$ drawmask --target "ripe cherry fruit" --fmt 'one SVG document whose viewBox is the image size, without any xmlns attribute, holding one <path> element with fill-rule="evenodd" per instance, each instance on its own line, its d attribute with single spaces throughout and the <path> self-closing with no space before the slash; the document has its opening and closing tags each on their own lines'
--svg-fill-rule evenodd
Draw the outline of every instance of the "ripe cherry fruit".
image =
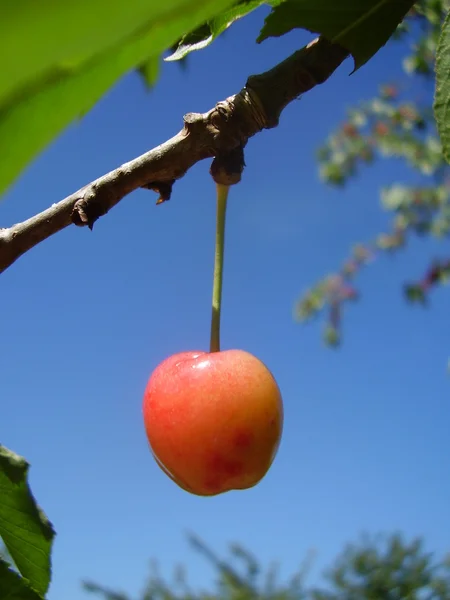
<svg viewBox="0 0 450 600">
<path fill-rule="evenodd" d="M 283 427 L 283 409 L 281 395 L 275 379 L 265 365 L 253 355 L 241 350 L 220 351 L 220 323 L 226 205 L 229 187 L 217 181 L 217 221 L 212 310 L 210 352 L 187 352 L 173 355 L 162 362 L 150 376 L 144 393 L 143 412 L 146 433 L 156 461 L 165 473 L 183 489 L 197 495 L 211 496 L 235 489 L 246 489 L 254 486 L 265 476 L 277 452 Z M 235 159 L 230 164 L 235 165 Z"/>
<path fill-rule="evenodd" d="M 246 489 L 254 486 L 265 476 L 277 452 L 283 427 L 283 408 L 279 389 L 271 373 L 259 359 L 242 350 L 229 350 L 220 352 L 187 352 L 174 355 L 163 361 L 151 375 L 144 394 L 143 413 L 146 432 L 155 459 L 164 472 L 186 491 L 203 496 L 215 495 L 234 489 Z"/>
</svg>

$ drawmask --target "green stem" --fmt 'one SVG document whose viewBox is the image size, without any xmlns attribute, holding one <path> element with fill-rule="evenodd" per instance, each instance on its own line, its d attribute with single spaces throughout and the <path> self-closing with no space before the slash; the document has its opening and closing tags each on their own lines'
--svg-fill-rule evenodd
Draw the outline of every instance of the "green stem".
<svg viewBox="0 0 450 600">
<path fill-rule="evenodd" d="M 212 307 L 210 347 L 210 352 L 220 352 L 220 329 L 221 309 L 223 270 L 225 228 L 227 201 L 229 190 L 229 186 L 220 184 L 216 184 L 217 196 L 216 238 L 215 245 L 215 255 L 213 284 Z"/>
</svg>

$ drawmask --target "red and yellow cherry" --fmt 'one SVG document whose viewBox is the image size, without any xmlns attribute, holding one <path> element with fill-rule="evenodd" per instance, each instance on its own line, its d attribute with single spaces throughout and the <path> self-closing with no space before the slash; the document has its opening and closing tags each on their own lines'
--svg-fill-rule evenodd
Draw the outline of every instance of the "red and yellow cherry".
<svg viewBox="0 0 450 600">
<path fill-rule="evenodd" d="M 187 352 L 174 355 L 161 362 L 150 377 L 145 390 L 143 404 L 144 423 L 149 443 L 156 461 L 165 473 L 184 490 L 202 496 L 211 496 L 232 490 L 245 489 L 255 486 L 266 474 L 273 461 L 279 445 L 283 426 L 283 408 L 281 394 L 274 378 L 266 366 L 254 356 L 242 350 L 227 350 L 218 352 Z"/>
</svg>

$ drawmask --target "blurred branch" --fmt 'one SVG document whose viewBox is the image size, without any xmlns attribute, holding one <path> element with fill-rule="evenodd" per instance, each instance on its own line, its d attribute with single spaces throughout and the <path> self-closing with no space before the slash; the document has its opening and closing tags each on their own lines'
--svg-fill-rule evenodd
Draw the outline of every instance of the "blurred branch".
<svg viewBox="0 0 450 600">
<path fill-rule="evenodd" d="M 86 592 L 95 594 L 101 596 L 106 600 L 130 600 L 129 596 L 123 593 L 114 591 L 90 581 L 82 581 L 82 587 Z"/>
<path fill-rule="evenodd" d="M 360 294 L 354 282 L 361 270 L 383 254 L 392 254 L 405 248 L 411 236 L 432 236 L 441 240 L 450 238 L 450 171 L 442 153 L 441 145 L 435 131 L 434 119 L 428 104 L 406 101 L 401 98 L 399 84 L 381 85 L 379 95 L 371 100 L 363 102 L 349 111 L 347 120 L 329 136 L 318 152 L 321 179 L 330 185 L 343 187 L 355 175 L 363 164 L 371 163 L 377 158 L 401 158 L 426 181 L 411 185 L 396 183 L 381 188 L 381 202 L 383 209 L 393 214 L 389 232 L 381 233 L 370 242 L 355 245 L 350 256 L 337 271 L 322 278 L 302 295 L 294 309 L 295 316 L 300 322 L 310 321 L 322 312 L 326 314 L 323 336 L 325 343 L 331 347 L 338 347 L 342 340 L 342 324 L 345 305 L 358 299 Z M 445 282 L 448 275 L 447 263 L 433 265 L 422 282 L 405 285 L 404 290 L 407 300 L 425 303 L 427 293 L 432 284 Z"/>
<path fill-rule="evenodd" d="M 405 284 L 404 291 L 407 299 L 411 302 L 420 303 L 424 305 L 427 303 L 428 295 L 431 289 L 437 285 L 448 284 L 450 277 L 450 260 L 436 260 L 431 265 L 420 281 L 413 283 Z"/>
<path fill-rule="evenodd" d="M 319 37 L 267 72 L 249 77 L 245 87 L 237 94 L 226 99 L 204 114 L 190 113 L 184 116 L 184 127 L 177 135 L 141 156 L 102 176 L 34 217 L 8 228 L 0 229 L 0 274 L 22 255 L 39 243 L 71 224 L 92 227 L 96 220 L 105 214 L 128 194 L 139 188 L 152 189 L 160 195 L 157 204 L 169 200 L 174 182 L 185 174 L 194 164 L 206 158 L 228 153 L 239 146 L 244 147 L 250 137 L 263 130 L 276 127 L 282 110 L 295 98 L 327 80 L 348 55 L 346 50 Z"/>
</svg>

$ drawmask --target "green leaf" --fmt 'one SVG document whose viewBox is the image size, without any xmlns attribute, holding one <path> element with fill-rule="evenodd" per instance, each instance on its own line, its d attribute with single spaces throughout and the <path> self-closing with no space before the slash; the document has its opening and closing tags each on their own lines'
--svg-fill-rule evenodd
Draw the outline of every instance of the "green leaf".
<svg viewBox="0 0 450 600">
<path fill-rule="evenodd" d="M 94 57 L 114 49 L 132 39 L 141 32 L 156 26 L 183 21 L 184 26 L 179 35 L 196 26 L 203 20 L 212 16 L 230 5 L 233 1 L 181 0 L 167 0 L 163 2 L 150 2 L 146 0 L 66 0 L 57 4 L 52 0 L 17 0 L 13 2 L 2 3 L 2 17 L 0 23 L 0 55 L 2 59 L 2 68 L 0 72 L 0 106 L 12 94 L 45 76 L 53 76 L 79 67 L 84 63 Z M 200 19 L 195 15 L 198 11 L 204 15 Z"/>
<path fill-rule="evenodd" d="M 443 154 L 447 162 L 450 162 L 450 11 L 446 17 L 442 28 L 436 54 L 436 84 L 434 106 L 434 113 L 440 138 L 443 148 Z"/>
<path fill-rule="evenodd" d="M 168 62 L 173 61 L 178 61 L 186 57 L 192 51 L 201 49 L 209 45 L 214 39 L 210 22 L 203 24 L 199 27 L 185 36 L 183 36 L 175 46 L 174 52 L 163 59 Z"/>
<path fill-rule="evenodd" d="M 0 534 L 13 561 L 20 572 L 28 581 L 30 586 L 42 596 L 47 592 L 51 577 L 51 560 L 50 555 L 52 543 L 55 534 L 51 524 L 36 503 L 28 485 L 27 478 L 29 466 L 25 459 L 12 452 L 0 444 Z"/>
<path fill-rule="evenodd" d="M 29 587 L 28 582 L 17 573 L 9 567 L 7 563 L 0 558 L 0 598 L 6 600 L 40 600 L 43 598 L 39 594 Z"/>
<path fill-rule="evenodd" d="M 325 342 L 328 346 L 336 348 L 340 345 L 341 341 L 339 332 L 333 325 L 328 325 L 325 329 L 323 334 L 323 338 Z"/>
<path fill-rule="evenodd" d="M 211 44 L 214 40 L 234 23 L 254 10 L 264 4 L 269 4 L 272 6 L 276 6 L 284 0 L 244 0 L 237 3 L 186 35 L 180 40 L 177 49 L 169 56 L 164 59 L 167 61 L 177 61 L 187 56 L 190 52 L 202 49 Z"/>
<path fill-rule="evenodd" d="M 269 37 L 277 37 L 297 28 L 302 28 L 322 35 L 332 42 L 337 43 L 348 50 L 353 56 L 356 70 L 368 61 L 389 39 L 399 24 L 414 4 L 414 0 L 287 0 L 274 8 L 268 16 L 257 40 L 261 42 Z"/>
<path fill-rule="evenodd" d="M 7 563 L 0 558 L 0 598 L 7 600 L 42 600 L 43 596 L 40 595 L 30 587 L 26 579 L 22 578 L 19 574 L 9 567 Z"/>
<path fill-rule="evenodd" d="M 160 57 L 156 56 L 151 58 L 147 60 L 138 68 L 138 72 L 139 72 L 146 85 L 149 89 L 153 88 L 157 81 L 159 76 L 160 68 Z"/>
<path fill-rule="evenodd" d="M 407 300 L 412 303 L 416 302 L 421 304 L 425 305 L 427 300 L 425 293 L 423 289 L 420 285 L 414 284 L 406 284 L 404 287 L 404 292 Z"/>
<path fill-rule="evenodd" d="M 229 6 L 233 0 L 168 0 L 161 2 L 142 0 L 117 0 L 112 3 L 106 0 L 67 0 L 58 4 L 50 0 L 16 0 L 4 3 L 0 23 L 0 127 L 0 194 L 5 191 L 26 165 L 57 135 L 72 121 L 86 113 L 118 79 L 131 70 L 157 58 L 186 32 L 195 28 Z"/>
</svg>

